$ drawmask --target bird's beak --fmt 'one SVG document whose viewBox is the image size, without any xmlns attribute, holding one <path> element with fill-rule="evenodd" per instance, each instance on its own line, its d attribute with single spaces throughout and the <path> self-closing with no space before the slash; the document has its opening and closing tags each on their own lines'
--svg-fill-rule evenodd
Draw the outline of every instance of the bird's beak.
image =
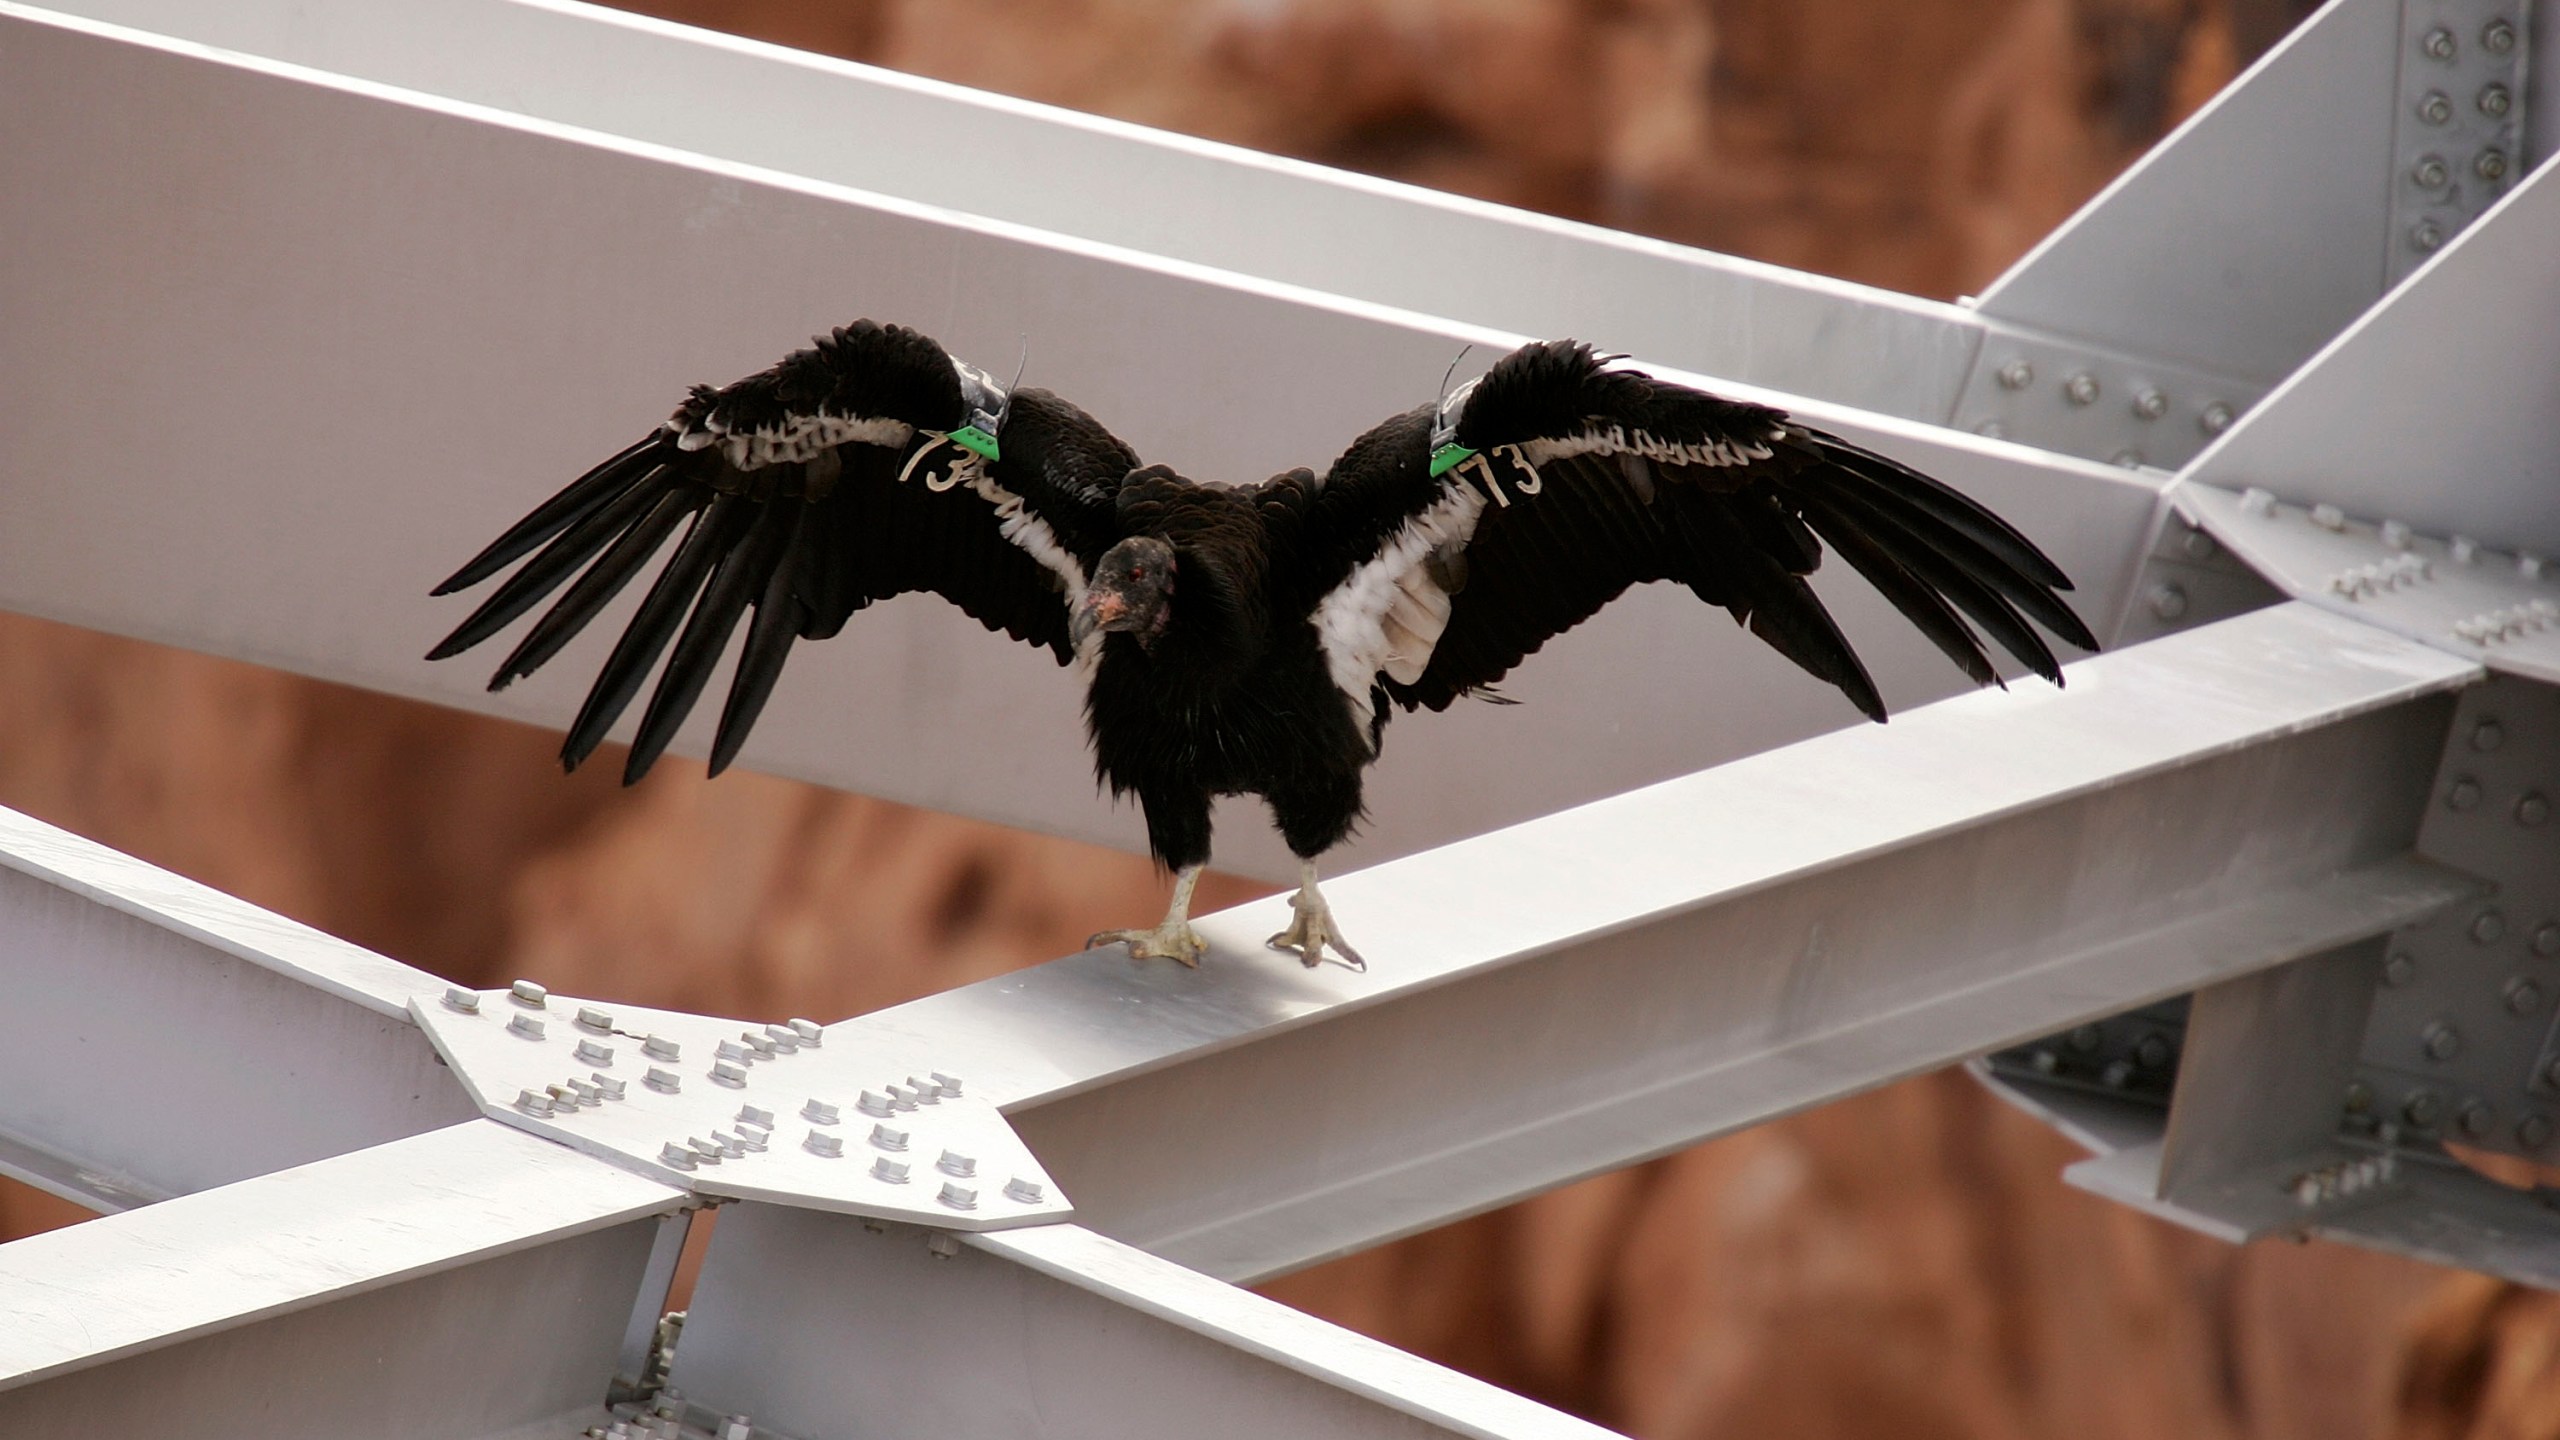
<svg viewBox="0 0 2560 1440">
<path fill-rule="evenodd" d="M 1072 643 L 1080 650 L 1096 633 L 1109 630 L 1127 615 L 1127 600 L 1120 592 L 1096 588 L 1089 590 L 1071 614 L 1070 629 Z"/>
</svg>

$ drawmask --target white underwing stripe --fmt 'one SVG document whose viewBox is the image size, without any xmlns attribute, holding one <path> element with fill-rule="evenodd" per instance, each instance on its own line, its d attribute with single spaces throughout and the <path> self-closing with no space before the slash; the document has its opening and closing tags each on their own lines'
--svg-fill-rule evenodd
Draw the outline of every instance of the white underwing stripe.
<svg viewBox="0 0 2560 1440">
<path fill-rule="evenodd" d="M 781 425 L 733 432 L 716 415 L 687 426 L 672 420 L 667 425 L 676 431 L 679 450 L 693 451 L 718 445 L 729 464 L 744 471 L 782 463 L 806 461 L 841 444 L 856 442 L 902 448 L 915 433 L 912 425 L 892 418 L 807 414 L 788 415 Z"/>
<path fill-rule="evenodd" d="M 1542 465 L 1552 460 L 1590 454 L 1633 454 L 1659 463 L 1717 467 L 1736 466 L 1770 458 L 1773 452 L 1767 442 L 1782 438 L 1783 431 L 1773 429 L 1763 441 L 1717 440 L 1682 442 L 1664 440 L 1640 429 L 1630 432 L 1622 425 L 1613 423 L 1604 427 L 1595 425 L 1574 436 L 1536 439 L 1521 447 L 1530 465 Z"/>
<path fill-rule="evenodd" d="M 1371 690 L 1380 671 L 1404 684 L 1420 677 L 1448 620 L 1449 597 L 1430 576 L 1425 560 L 1443 546 L 1464 546 L 1488 502 L 1475 487 L 1457 481 L 1453 473 L 1436 502 L 1397 530 L 1373 557 L 1358 566 L 1318 604 L 1313 619 L 1330 678 L 1352 707 L 1365 739 L 1373 714 Z"/>
<path fill-rule="evenodd" d="M 986 472 L 984 460 L 973 453 L 964 452 L 965 458 L 953 468 L 955 474 L 967 473 L 969 488 L 994 508 L 1000 534 L 1053 574 L 1060 583 L 1062 602 L 1070 615 L 1082 601 L 1088 584 L 1082 563 L 1059 540 L 1054 530 L 1017 494 L 996 483 Z M 1097 632 L 1076 650 L 1077 664 L 1089 668 L 1097 657 L 1103 636 Z"/>
</svg>

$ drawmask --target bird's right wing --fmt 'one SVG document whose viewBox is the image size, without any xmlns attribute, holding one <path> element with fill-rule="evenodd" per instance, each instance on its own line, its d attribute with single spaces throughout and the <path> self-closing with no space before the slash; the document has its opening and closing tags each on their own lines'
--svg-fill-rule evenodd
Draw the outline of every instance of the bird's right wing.
<svg viewBox="0 0 2560 1440">
<path fill-rule="evenodd" d="M 672 640 L 674 648 L 634 740 L 625 783 L 647 773 L 703 690 L 742 619 L 748 631 L 710 758 L 712 774 L 730 764 L 765 702 L 795 640 L 832 637 L 854 612 L 875 601 L 917 589 L 940 593 L 987 626 L 1071 659 L 1068 619 L 1100 554 L 1119 537 L 1112 496 L 1138 457 L 1077 407 L 1042 390 L 1008 392 L 916 331 L 861 321 L 730 387 L 697 389 L 663 426 L 551 497 L 436 589 L 439 595 L 479 584 L 528 554 L 532 556 L 428 655 L 439 660 L 479 644 L 577 577 L 499 666 L 490 689 L 533 672 L 590 622 L 682 526 L 684 535 L 608 659 L 563 743 L 563 763 L 573 769 L 601 742 Z"/>
</svg>

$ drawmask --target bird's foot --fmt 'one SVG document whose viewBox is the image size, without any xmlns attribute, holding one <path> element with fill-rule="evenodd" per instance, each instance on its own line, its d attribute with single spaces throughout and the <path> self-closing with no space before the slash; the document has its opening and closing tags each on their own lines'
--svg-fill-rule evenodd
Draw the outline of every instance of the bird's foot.
<svg viewBox="0 0 2560 1440">
<path fill-rule="evenodd" d="M 1327 904 L 1311 882 L 1302 886 L 1292 900 L 1293 920 L 1289 928 L 1270 937 L 1266 943 L 1271 949 L 1295 952 L 1305 966 L 1311 968 L 1321 963 L 1328 947 L 1352 969 L 1365 972 L 1366 960 L 1342 938 Z"/>
<path fill-rule="evenodd" d="M 1196 969 L 1206 949 L 1206 944 L 1184 919 L 1168 919 L 1165 923 L 1151 930 L 1119 929 L 1100 931 L 1089 937 L 1086 948 L 1093 949 L 1115 944 L 1127 944 L 1134 959 L 1156 958 L 1171 959 Z"/>
</svg>

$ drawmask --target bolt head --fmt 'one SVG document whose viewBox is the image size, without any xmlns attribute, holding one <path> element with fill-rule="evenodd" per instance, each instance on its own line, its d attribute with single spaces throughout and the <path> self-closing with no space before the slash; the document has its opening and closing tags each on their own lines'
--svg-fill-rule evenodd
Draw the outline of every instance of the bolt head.
<svg viewBox="0 0 2560 1440">
<path fill-rule="evenodd" d="M 2536 927 L 2531 940 L 2531 951 L 2538 957 L 2549 958 L 2560 955 L 2560 923 L 2547 921 Z"/>
<path fill-rule="evenodd" d="M 667 1142 L 662 1148 L 660 1160 L 676 1169 L 690 1171 L 697 1168 L 698 1162 L 693 1153 L 686 1147 L 674 1142 Z"/>
<path fill-rule="evenodd" d="M 2135 1060 L 2145 1068 L 2158 1069 L 2168 1064 L 2174 1056 L 2174 1050 L 2166 1036 L 2155 1033 L 2146 1035 L 2137 1043 L 2134 1053 Z"/>
<path fill-rule="evenodd" d="M 2139 418 L 2147 421 L 2159 419 L 2167 413 L 2169 402 L 2165 394 L 2155 389 L 2145 389 L 2138 393 L 2132 403 L 2132 411 Z"/>
<path fill-rule="evenodd" d="M 2484 1136 L 2494 1128 L 2496 1121 L 2495 1113 L 2487 1104 L 2473 1100 L 2462 1107 L 2458 1116 L 2458 1123 L 2463 1132 L 2474 1137 Z"/>
<path fill-rule="evenodd" d="M 2529 792 L 2518 800 L 2514 812 L 2514 818 L 2520 825 L 2530 828 L 2541 826 L 2550 819 L 2550 801 L 2538 792 Z"/>
<path fill-rule="evenodd" d="M 2022 359 L 2014 359 L 2000 366 L 1997 372 L 1998 383 L 2004 388 L 2013 391 L 2023 390 L 2033 383 L 2034 370 L 2031 364 Z"/>
<path fill-rule="evenodd" d="M 975 1175 L 976 1163 L 974 1158 L 946 1148 L 937 1161 L 938 1168 L 952 1176 L 967 1177 Z"/>
<path fill-rule="evenodd" d="M 2448 122 L 2452 113 L 2452 101 L 2443 91 L 2429 91 L 2417 102 L 2416 113 L 2421 120 L 2430 125 L 2442 125 Z"/>
<path fill-rule="evenodd" d="M 2065 398 L 2074 406 L 2086 406 L 2100 398 L 2101 388 L 2096 376 L 2084 371 L 2075 373 L 2064 382 L 2063 391 Z"/>
<path fill-rule="evenodd" d="M 2181 538 L 2180 549 L 2187 559 L 2200 562 L 2211 559 L 2218 552 L 2218 545 L 2210 532 L 2199 528 L 2189 528 Z"/>
<path fill-rule="evenodd" d="M 2494 944 L 2506 934 L 2506 926 L 2502 913 L 2494 907 L 2481 909 L 2472 922 L 2469 932 L 2474 941 L 2481 944 Z"/>
<path fill-rule="evenodd" d="M 2438 27 L 2429 31 L 2420 42 L 2421 52 L 2429 58 L 2441 61 L 2450 59 L 2456 54 L 2456 41 L 2452 31 L 2443 27 Z"/>
<path fill-rule="evenodd" d="M 2503 989 L 2508 1009 L 2518 1016 L 2530 1015 L 2539 1009 L 2544 998 L 2544 991 L 2540 983 L 2529 977 L 2518 976 L 2510 980 Z"/>
<path fill-rule="evenodd" d="M 648 1070 L 644 1078 L 644 1084 L 654 1090 L 670 1094 L 678 1093 L 681 1088 L 681 1078 L 677 1073 L 661 1068 L 652 1067 Z"/>
<path fill-rule="evenodd" d="M 610 1033 L 613 1023 L 610 1013 L 597 1007 L 586 1006 L 580 1008 L 577 1014 L 575 1023 L 584 1028 L 601 1033 Z"/>
<path fill-rule="evenodd" d="M 795 1017 L 787 1022 L 789 1028 L 796 1034 L 803 1045 L 812 1048 L 818 1048 L 822 1045 L 824 1037 L 824 1028 L 816 1022 L 805 1018 Z"/>
<path fill-rule="evenodd" d="M 2426 219 L 2415 223 L 2410 232 L 2410 241 L 2413 248 L 2421 253 L 2432 253 L 2442 246 L 2445 236 L 2442 227 L 2433 219 Z"/>
<path fill-rule="evenodd" d="M 2529 1114 L 2520 1120 L 2516 1127 L 2516 1138 L 2524 1147 L 2537 1149 L 2549 1143 L 2553 1134 L 2552 1122 L 2545 1116 L 2538 1114 Z"/>
<path fill-rule="evenodd" d="M 2099 1026 L 2092 1024 L 2086 1024 L 2073 1028 L 2065 1039 L 2073 1050 L 2085 1053 L 2097 1050 L 2102 1042 L 2103 1034 Z"/>
<path fill-rule="evenodd" d="M 556 1107 L 552 1098 L 548 1093 L 528 1088 L 521 1090 L 515 1107 L 529 1114 L 545 1117 L 553 1115 Z"/>
<path fill-rule="evenodd" d="M 2449 183 L 2451 172 L 2448 163 L 2440 156 L 2429 155 L 2421 158 L 2412 167 L 2411 180 L 2418 187 L 2429 190 L 2440 189 Z"/>
<path fill-rule="evenodd" d="M 2102 1071 L 2100 1077 L 2101 1083 L 2109 1088 L 2122 1088 L 2130 1082 L 2135 1069 L 2131 1061 L 2119 1058 L 2109 1063 Z"/>
<path fill-rule="evenodd" d="M 2374 1098 L 2372 1089 L 2366 1082 L 2359 1080 L 2350 1082 L 2345 1091 L 2343 1103 L 2345 1110 L 2353 1114 L 2363 1114 L 2371 1110 Z"/>
<path fill-rule="evenodd" d="M 2481 36 L 2481 43 L 2490 53 L 2502 55 L 2510 53 L 2514 50 L 2517 40 L 2517 33 L 2513 25 L 2505 19 L 2495 19 L 2485 24 Z"/>
<path fill-rule="evenodd" d="M 732 1088 L 743 1088 L 747 1081 L 747 1072 L 740 1064 L 726 1060 L 716 1061 L 708 1076 L 716 1083 Z"/>
<path fill-rule="evenodd" d="M 2166 621 L 2174 621 L 2184 616 L 2189 608 L 2189 598 L 2182 586 L 2174 583 L 2164 583 L 2152 587 L 2146 596 L 2148 607 L 2157 618 Z"/>
<path fill-rule="evenodd" d="M 2414 958 L 2405 952 L 2395 952 L 2385 959 L 2382 971 L 2382 980 L 2386 986 L 2397 988 L 2405 986 L 2415 978 L 2417 967 Z"/>
<path fill-rule="evenodd" d="M 468 1015 L 479 1013 L 481 996 L 476 992 L 458 986 L 449 988 L 442 999 L 445 1007 L 456 1012 Z"/>
<path fill-rule="evenodd" d="M 2446 792 L 2445 803 L 2452 811 L 2463 812 L 2475 808 L 2481 799 L 2482 791 L 2477 781 L 2469 776 L 2458 777 Z"/>
<path fill-rule="evenodd" d="M 2039 1073 L 2049 1075 L 2056 1073 L 2060 1066 L 2060 1057 L 2052 1050 L 2045 1048 L 2039 1048 L 2030 1053 L 2029 1064 Z"/>
<path fill-rule="evenodd" d="M 519 978 L 510 986 L 510 997 L 517 1003 L 536 1009 L 543 1008 L 547 1003 L 547 990 L 538 983 Z"/>
<path fill-rule="evenodd" d="M 754 1126 L 768 1131 L 774 1128 L 776 1116 L 773 1111 L 750 1105 L 741 1106 L 736 1118 L 738 1123 Z"/>
<path fill-rule="evenodd" d="M 2310 512 L 2311 522 L 2320 528 L 2334 532 L 2342 532 L 2347 525 L 2344 511 L 2334 504 L 2320 503 L 2313 506 Z"/>
<path fill-rule="evenodd" d="M 1996 439 L 2005 439 L 2007 433 L 2004 425 L 1996 419 L 1988 419 L 1978 423 L 1975 427 L 1975 433 L 1985 438 Z"/>
<path fill-rule="evenodd" d="M 895 1152 L 904 1152 L 908 1147 L 911 1135 L 908 1131 L 883 1124 L 875 1124 L 870 1136 L 871 1143 L 879 1149 Z"/>
<path fill-rule="evenodd" d="M 545 1021 L 528 1014 L 518 1014 L 511 1019 L 508 1028 L 510 1032 L 522 1038 L 539 1041 L 545 1037 Z"/>
<path fill-rule="evenodd" d="M 644 1054 L 650 1058 L 671 1061 L 679 1059 L 681 1054 L 681 1044 L 671 1039 L 657 1035 L 651 1035 L 643 1043 Z"/>
<path fill-rule="evenodd" d="M 823 1125 L 834 1125 L 840 1121 L 840 1108 L 836 1105 L 813 1097 L 806 1102 L 801 1113 L 803 1117 L 813 1123 Z"/>
<path fill-rule="evenodd" d="M 891 1116 L 895 1108 L 889 1098 L 874 1091 L 866 1089 L 859 1093 L 855 1106 L 864 1113 L 881 1117 Z"/>
<path fill-rule="evenodd" d="M 957 1098 L 963 1095 L 962 1081 L 957 1077 L 944 1072 L 932 1072 L 931 1078 L 937 1085 L 944 1096 Z"/>
<path fill-rule="evenodd" d="M 613 1048 L 590 1040 L 579 1040 L 574 1053 L 579 1062 L 597 1066 L 610 1066 L 614 1053 Z"/>
<path fill-rule="evenodd" d="M 2473 750 L 2485 753 L 2497 750 L 2504 742 L 2505 732 L 2501 723 L 2494 719 L 2483 719 L 2475 725 L 2469 737 L 2469 744 Z"/>
<path fill-rule="evenodd" d="M 2402 1111 L 2404 1119 L 2411 1125 L 2423 1128 L 2432 1125 L 2441 1112 L 2442 1102 L 2432 1091 L 2419 1090 L 2411 1093 L 2405 1100 Z"/>
<path fill-rule="evenodd" d="M 1020 1177 L 1009 1179 L 1004 1188 L 1004 1195 L 1021 1204 L 1040 1204 L 1045 1197 L 1045 1188 L 1038 1182 Z"/>
<path fill-rule="evenodd" d="M 804 1148 L 811 1153 L 824 1158 L 840 1158 L 843 1152 L 843 1142 L 840 1136 L 812 1129 L 804 1139 Z"/>
<path fill-rule="evenodd" d="M 2422 1032 L 2423 1050 L 2429 1059 L 2440 1062 L 2451 1060 L 2460 1054 L 2462 1047 L 2462 1040 L 2457 1030 L 2448 1023 L 2437 1021 L 2426 1026 Z"/>
<path fill-rule="evenodd" d="M 2219 435 L 2229 428 L 2235 417 L 2234 408 L 2223 402 L 2216 401 L 2208 404 L 2199 416 L 2198 424 L 2202 433 L 2210 437 Z"/>
<path fill-rule="evenodd" d="M 904 1184 L 908 1182 L 910 1170 L 907 1162 L 891 1159 L 885 1156 L 876 1158 L 870 1172 L 874 1178 L 888 1184 Z"/>
<path fill-rule="evenodd" d="M 2502 151 L 2492 148 L 2482 150 L 2475 159 L 2474 172 L 2484 180 L 2495 182 L 2506 175 L 2508 168 L 2507 158 Z"/>
<path fill-rule="evenodd" d="M 953 1209 L 967 1211 L 977 1209 L 978 1200 L 976 1188 L 961 1185 L 953 1181 L 946 1181 L 941 1187 L 937 1197 L 940 1203 Z"/>
</svg>

